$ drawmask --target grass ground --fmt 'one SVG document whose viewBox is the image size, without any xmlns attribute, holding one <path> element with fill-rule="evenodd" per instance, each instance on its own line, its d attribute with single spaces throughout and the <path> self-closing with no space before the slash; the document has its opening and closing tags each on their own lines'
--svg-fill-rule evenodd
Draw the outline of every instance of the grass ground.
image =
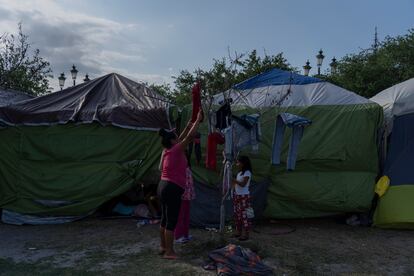
<svg viewBox="0 0 414 276">
<path fill-rule="evenodd" d="M 305 220 L 287 221 L 257 226 L 250 241 L 239 243 L 227 234 L 223 237 L 216 233 L 198 229 L 192 229 L 194 240 L 188 244 L 176 246 L 181 258 L 177 261 L 166 261 L 157 256 L 158 242 L 158 229 L 156 225 L 150 225 L 137 228 L 133 219 L 108 220 L 88 219 L 64 225 L 40 226 L 15 226 L 0 224 L 0 275 L 215 275 L 215 273 L 202 270 L 202 265 L 207 259 L 207 252 L 230 243 L 237 243 L 250 248 L 259 254 L 267 265 L 272 267 L 277 275 L 414 275 L 414 233 L 410 231 L 385 230 L 373 228 L 347 226 L 328 219 L 320 220 Z M 296 230 L 290 234 L 276 235 L 291 227 Z"/>
</svg>

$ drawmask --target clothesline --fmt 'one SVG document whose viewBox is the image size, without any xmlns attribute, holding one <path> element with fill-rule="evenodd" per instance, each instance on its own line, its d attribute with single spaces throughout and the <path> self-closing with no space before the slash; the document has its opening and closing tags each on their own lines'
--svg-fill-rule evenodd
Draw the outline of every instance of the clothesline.
<svg viewBox="0 0 414 276">
<path fill-rule="evenodd" d="M 244 95 L 239 90 L 235 89 L 229 89 L 228 96 L 229 98 L 232 90 L 233 91 L 234 91 L 240 95 L 232 102 L 236 103 L 241 97 L 245 99 L 245 103 L 248 104 L 247 98 L 252 92 L 255 88 L 251 88 L 249 92 Z M 291 90 L 292 83 L 294 79 L 293 76 L 293 72 L 290 72 L 289 85 L 287 92 L 275 105 L 271 105 L 273 106 L 277 106 L 281 104 L 287 97 L 292 91 Z M 267 103 L 266 102 L 267 97 L 269 94 L 270 86 L 268 86 L 267 89 L 266 96 L 265 100 L 263 104 Z M 226 96 L 225 98 L 225 92 L 223 92 L 223 96 L 225 100 Z"/>
</svg>

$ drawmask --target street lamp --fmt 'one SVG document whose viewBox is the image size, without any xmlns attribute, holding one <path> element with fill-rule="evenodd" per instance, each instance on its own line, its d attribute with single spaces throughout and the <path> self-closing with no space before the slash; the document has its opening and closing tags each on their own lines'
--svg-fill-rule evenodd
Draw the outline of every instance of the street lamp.
<svg viewBox="0 0 414 276">
<path fill-rule="evenodd" d="M 331 73 L 333 74 L 337 73 L 337 69 L 338 63 L 335 57 L 333 57 L 332 62 L 330 64 L 331 69 Z"/>
<path fill-rule="evenodd" d="M 72 70 L 70 71 L 72 76 L 73 82 L 73 86 L 75 86 L 75 82 L 77 75 L 78 71 L 75 66 L 74 64 L 72 67 Z"/>
<path fill-rule="evenodd" d="M 59 82 L 59 85 L 62 91 L 66 78 L 64 74 L 65 73 L 61 73 L 60 77 L 58 78 Z"/>
<path fill-rule="evenodd" d="M 318 74 L 319 76 L 320 74 L 320 69 L 322 65 L 323 60 L 325 56 L 324 57 L 323 52 L 321 48 L 319 52 L 320 53 L 316 56 L 317 60 Z"/>
<path fill-rule="evenodd" d="M 84 79 L 82 80 L 85 82 L 91 81 L 90 80 L 88 74 L 86 74 Z"/>
<path fill-rule="evenodd" d="M 306 63 L 304 67 L 303 65 L 304 72 L 304 75 L 307 76 L 308 76 L 311 68 L 309 60 L 308 59 Z"/>
</svg>

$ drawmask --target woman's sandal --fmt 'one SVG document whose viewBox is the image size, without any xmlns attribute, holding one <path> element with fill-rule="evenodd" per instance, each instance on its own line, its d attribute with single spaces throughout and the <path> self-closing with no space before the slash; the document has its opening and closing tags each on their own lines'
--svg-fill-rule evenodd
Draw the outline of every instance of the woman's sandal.
<svg viewBox="0 0 414 276">
<path fill-rule="evenodd" d="M 179 257 L 176 255 L 166 255 L 164 254 L 162 258 L 164 259 L 171 260 L 177 260 Z"/>
<path fill-rule="evenodd" d="M 203 267 L 204 270 L 213 271 L 211 270 L 216 270 L 217 268 L 217 266 L 213 263 L 208 263 L 210 264 L 205 264 Z"/>
</svg>

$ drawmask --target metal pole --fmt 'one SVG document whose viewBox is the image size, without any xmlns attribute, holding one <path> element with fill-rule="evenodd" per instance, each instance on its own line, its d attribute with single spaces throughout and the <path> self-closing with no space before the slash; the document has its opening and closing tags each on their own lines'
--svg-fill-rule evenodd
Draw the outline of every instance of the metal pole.
<svg viewBox="0 0 414 276">
<path fill-rule="evenodd" d="M 228 198 L 230 192 L 231 194 L 231 190 L 232 184 L 231 186 L 232 176 L 232 164 L 234 156 L 233 147 L 233 127 L 231 126 L 225 130 L 225 134 L 224 132 L 226 142 L 224 147 L 225 155 L 225 162 L 223 168 L 223 173 L 222 194 L 220 210 L 220 233 L 225 233 L 225 217 L 226 219 L 225 210 L 225 202 Z"/>
<path fill-rule="evenodd" d="M 220 224 L 219 231 L 220 233 L 224 233 L 225 229 L 225 220 L 226 216 L 225 211 L 225 201 L 226 201 L 231 188 L 232 172 L 232 162 L 228 160 L 227 160 L 224 165 L 223 181 L 222 192 L 222 196 L 220 210 Z"/>
</svg>

